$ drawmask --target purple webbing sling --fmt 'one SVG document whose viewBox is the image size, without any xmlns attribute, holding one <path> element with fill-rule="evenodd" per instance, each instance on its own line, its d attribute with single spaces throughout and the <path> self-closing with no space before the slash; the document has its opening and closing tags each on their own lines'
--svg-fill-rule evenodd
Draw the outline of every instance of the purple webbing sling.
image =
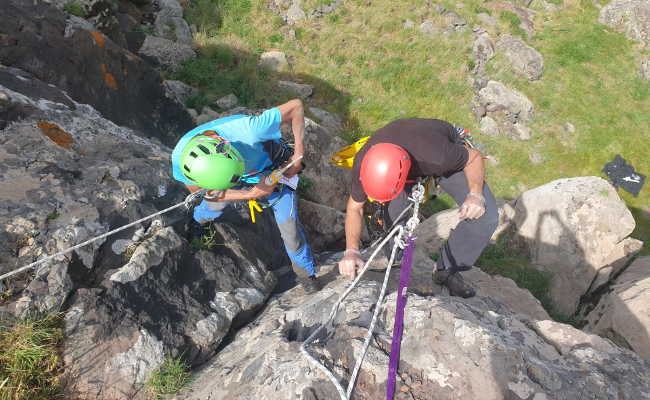
<svg viewBox="0 0 650 400">
<path fill-rule="evenodd" d="M 406 240 L 407 246 L 404 252 L 401 264 L 399 288 L 397 295 L 396 307 L 389 365 L 387 387 L 387 400 L 393 400 L 395 391 L 396 377 L 400 356 L 400 349 L 403 330 L 403 325 L 404 311 L 407 300 L 407 291 L 410 278 L 412 262 L 412 257 L 415 246 L 415 239 L 409 236 Z"/>
</svg>

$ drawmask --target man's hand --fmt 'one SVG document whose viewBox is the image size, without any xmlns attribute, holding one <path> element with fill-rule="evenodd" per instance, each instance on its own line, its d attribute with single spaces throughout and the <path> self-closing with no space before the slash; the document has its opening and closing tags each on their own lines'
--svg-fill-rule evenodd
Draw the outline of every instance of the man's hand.
<svg viewBox="0 0 650 400">
<path fill-rule="evenodd" d="M 339 273 L 345 277 L 352 280 L 356 277 L 357 269 L 364 267 L 364 262 L 361 258 L 359 252 L 355 250 L 346 250 L 344 256 L 338 264 L 339 268 Z"/>
<path fill-rule="evenodd" d="M 483 196 L 475 193 L 469 192 L 465 200 L 460 209 L 459 214 L 459 220 L 470 219 L 477 219 L 481 217 L 485 212 L 485 200 Z"/>
<path fill-rule="evenodd" d="M 301 159 L 299 159 L 286 171 L 283 174 L 285 177 L 290 178 L 300 172 L 302 168 L 302 163 Z M 300 154 L 295 154 L 290 158 L 289 162 L 291 162 L 297 159 L 302 155 Z"/>
</svg>

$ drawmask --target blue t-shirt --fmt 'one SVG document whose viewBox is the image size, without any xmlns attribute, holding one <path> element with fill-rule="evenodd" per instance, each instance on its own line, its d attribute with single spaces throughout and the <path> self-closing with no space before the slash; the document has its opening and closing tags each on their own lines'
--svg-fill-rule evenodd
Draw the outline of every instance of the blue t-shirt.
<svg viewBox="0 0 650 400">
<path fill-rule="evenodd" d="M 190 185 L 194 184 L 183 175 L 180 164 L 180 159 L 183 149 L 192 138 L 208 130 L 212 130 L 232 144 L 240 153 L 245 161 L 245 174 L 254 174 L 271 165 L 271 161 L 268 154 L 263 147 L 263 142 L 270 140 L 277 140 L 281 139 L 280 125 L 282 121 L 282 116 L 279 108 L 272 108 L 257 116 L 235 115 L 214 120 L 201 125 L 188 132 L 179 140 L 172 153 L 172 171 L 174 179 Z M 248 183 L 257 183 L 260 179 L 259 175 L 247 178 L 245 177 L 241 180 Z"/>
</svg>

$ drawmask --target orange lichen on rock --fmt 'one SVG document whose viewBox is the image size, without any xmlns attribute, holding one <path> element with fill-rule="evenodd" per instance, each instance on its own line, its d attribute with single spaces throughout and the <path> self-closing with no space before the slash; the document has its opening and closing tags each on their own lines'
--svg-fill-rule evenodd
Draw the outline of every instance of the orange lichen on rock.
<svg viewBox="0 0 650 400">
<path fill-rule="evenodd" d="M 43 121 L 38 121 L 37 126 L 43 131 L 41 132 L 55 143 L 63 148 L 70 149 L 72 144 L 74 140 L 71 135 L 67 132 L 59 128 L 57 125 Z"/>
<path fill-rule="evenodd" d="M 105 84 L 110 88 L 114 90 L 117 90 L 117 84 L 116 80 L 112 74 L 107 72 L 107 68 L 105 64 L 101 64 L 100 66 L 102 73 L 104 77 Z"/>
<path fill-rule="evenodd" d="M 95 41 L 97 45 L 101 48 L 103 48 L 105 44 L 106 39 L 102 33 L 98 31 L 91 31 L 89 32 Z"/>
</svg>

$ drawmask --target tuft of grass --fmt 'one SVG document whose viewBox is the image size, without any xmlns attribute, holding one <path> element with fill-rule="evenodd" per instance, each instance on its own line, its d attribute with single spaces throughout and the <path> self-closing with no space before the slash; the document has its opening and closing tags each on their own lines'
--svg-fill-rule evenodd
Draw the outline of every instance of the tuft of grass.
<svg viewBox="0 0 650 400">
<path fill-rule="evenodd" d="M 52 221 L 58 218 L 61 215 L 56 211 L 52 211 L 54 212 L 49 213 L 46 218 L 47 221 Z"/>
<path fill-rule="evenodd" d="M 280 43 L 284 41 L 284 37 L 280 34 L 275 33 L 277 34 L 272 34 L 269 38 L 269 42 L 274 44 L 275 43 Z"/>
<path fill-rule="evenodd" d="M 299 193 L 299 194 L 304 195 L 309 189 L 313 187 L 314 183 L 313 181 L 304 175 L 301 175 L 299 180 L 297 189 Z"/>
<path fill-rule="evenodd" d="M 215 245 L 222 245 L 216 242 L 217 231 L 210 223 L 204 230 L 203 234 L 198 238 L 193 238 L 190 242 L 190 247 L 196 250 L 211 250 Z"/>
<path fill-rule="evenodd" d="M 87 15 L 87 13 L 83 6 L 79 3 L 75 1 L 67 2 L 64 6 L 64 10 L 70 14 L 78 17 L 85 18 Z"/>
<path fill-rule="evenodd" d="M 184 363 L 180 357 L 176 358 L 169 358 L 168 356 L 158 368 L 151 373 L 145 384 L 147 392 L 152 399 L 158 400 L 174 394 L 185 387 L 190 381 L 190 376 L 189 367 Z"/>
<path fill-rule="evenodd" d="M 518 15 L 510 11 L 505 10 L 500 12 L 500 18 L 508 23 L 512 32 L 517 35 L 525 39 L 527 36 L 526 34 L 520 26 L 521 25 L 521 21 Z"/>
<path fill-rule="evenodd" d="M 57 347 L 63 338 L 62 322 L 63 313 L 39 317 L 28 318 L 18 322 L 11 326 L 0 325 L 0 400 L 50 400 L 63 398 L 60 380 L 60 375 L 62 371 L 62 363 L 57 351 Z"/>
</svg>

